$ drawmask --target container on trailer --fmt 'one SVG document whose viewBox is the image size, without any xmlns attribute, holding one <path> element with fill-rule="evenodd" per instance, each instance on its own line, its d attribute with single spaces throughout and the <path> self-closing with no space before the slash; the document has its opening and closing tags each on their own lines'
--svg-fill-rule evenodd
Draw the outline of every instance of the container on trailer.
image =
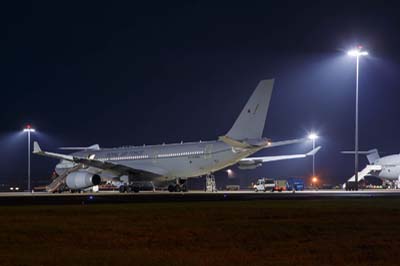
<svg viewBox="0 0 400 266">
<path fill-rule="evenodd" d="M 298 178 L 292 177 L 287 179 L 287 190 L 291 191 L 295 190 L 296 191 L 303 191 L 305 188 L 304 180 L 302 178 Z"/>
</svg>

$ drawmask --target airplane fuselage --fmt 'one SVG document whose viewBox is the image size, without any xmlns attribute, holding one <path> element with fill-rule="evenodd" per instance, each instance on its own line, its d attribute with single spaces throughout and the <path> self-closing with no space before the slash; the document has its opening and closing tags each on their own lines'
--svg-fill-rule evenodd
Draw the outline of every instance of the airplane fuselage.
<svg viewBox="0 0 400 266">
<path fill-rule="evenodd" d="M 114 148 L 108 148 L 97 150 L 88 150 L 75 153 L 72 155 L 82 157 L 89 157 L 103 161 L 108 161 L 140 170 L 150 171 L 161 174 L 155 181 L 166 181 L 178 178 L 187 179 L 185 178 L 196 177 L 212 173 L 232 165 L 236 163 L 240 160 L 256 152 L 263 147 L 259 147 L 242 149 L 235 148 L 221 141 L 206 141 L 200 142 L 154 145 L 148 146 L 138 146 Z M 103 178 L 111 178 L 116 175 L 111 171 L 90 167 L 87 171 L 98 174 Z M 61 174 L 68 169 L 74 166 L 72 162 L 62 161 L 56 166 L 56 173 Z M 141 178 L 133 176 L 137 180 Z"/>
<path fill-rule="evenodd" d="M 383 179 L 399 179 L 400 173 L 400 155 L 398 154 L 394 154 L 396 155 L 391 155 L 387 156 L 377 159 L 374 163 L 374 165 L 380 165 L 382 168 L 382 170 L 373 175 Z"/>
</svg>

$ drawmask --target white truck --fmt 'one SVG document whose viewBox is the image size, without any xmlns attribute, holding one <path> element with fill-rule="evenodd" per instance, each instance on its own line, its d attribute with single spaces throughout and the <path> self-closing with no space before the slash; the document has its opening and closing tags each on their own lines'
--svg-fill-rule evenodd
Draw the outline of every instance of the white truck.
<svg viewBox="0 0 400 266">
<path fill-rule="evenodd" d="M 258 179 L 257 182 L 253 187 L 255 192 L 261 191 L 265 192 L 266 191 L 274 191 L 275 189 L 275 181 L 272 179 L 264 178 L 260 178 L 262 179 Z"/>
</svg>

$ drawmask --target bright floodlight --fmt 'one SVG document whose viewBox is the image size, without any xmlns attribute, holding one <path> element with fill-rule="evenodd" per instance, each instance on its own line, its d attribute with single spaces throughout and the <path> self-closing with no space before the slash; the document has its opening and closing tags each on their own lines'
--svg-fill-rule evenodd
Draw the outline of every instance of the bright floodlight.
<svg viewBox="0 0 400 266">
<path fill-rule="evenodd" d="M 310 133 L 308 136 L 309 139 L 314 140 L 318 138 L 319 136 L 315 133 Z"/>
<path fill-rule="evenodd" d="M 362 51 L 361 48 L 356 48 L 358 49 L 353 49 L 347 52 L 347 53 L 349 56 L 353 56 L 357 57 L 360 56 L 364 56 L 368 55 L 368 52 L 366 51 Z"/>
<path fill-rule="evenodd" d="M 234 173 L 233 170 L 229 169 L 226 170 L 226 171 L 228 175 L 228 177 L 234 177 Z"/>
<path fill-rule="evenodd" d="M 24 129 L 23 131 L 26 132 L 35 132 L 35 129 L 30 126 L 32 125 L 27 125 Z"/>
<path fill-rule="evenodd" d="M 318 182 L 318 178 L 315 176 L 313 177 L 312 178 L 312 182 L 314 183 Z"/>
</svg>

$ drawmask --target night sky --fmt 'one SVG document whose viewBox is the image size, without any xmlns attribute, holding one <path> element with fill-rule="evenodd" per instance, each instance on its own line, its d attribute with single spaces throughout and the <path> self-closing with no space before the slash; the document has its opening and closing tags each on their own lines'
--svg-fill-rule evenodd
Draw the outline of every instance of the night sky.
<svg viewBox="0 0 400 266">
<path fill-rule="evenodd" d="M 349 2 L 314 3 L 299 1 L 278 1 L 207 3 L 203 1 L 186 1 L 182 3 L 167 1 L 136 4 L 132 1 L 120 4 L 115 1 L 104 3 L 99 1 L 78 3 L 53 1 L 15 2 L 0 6 L 0 67 L 1 73 L 0 120 L 0 182 L 7 180 L 23 180 L 26 175 L 26 136 L 20 132 L 26 123 L 31 123 L 39 131 L 32 138 L 39 141 L 44 149 L 55 150 L 61 146 L 86 146 L 97 143 L 104 147 L 204 140 L 212 140 L 228 131 L 260 79 L 276 78 L 264 135 L 275 140 L 302 137 L 313 129 L 322 136 L 316 144 L 324 147 L 317 156 L 317 171 L 328 183 L 340 183 L 353 174 L 353 157 L 339 154 L 341 150 L 354 148 L 355 59 L 345 55 L 348 49 L 361 43 L 371 54 L 360 62 L 360 149 L 378 148 L 383 155 L 399 152 L 400 125 L 399 120 L 399 83 L 400 59 L 399 8 L 386 3 L 369 4 L 365 1 Z M 311 159 L 267 164 L 255 171 L 235 171 L 242 179 L 257 176 L 306 176 L 311 174 Z M 56 160 L 32 156 L 32 175 L 35 180 L 46 179 L 52 171 Z M 307 143 L 261 151 L 258 155 L 268 155 L 305 152 L 312 147 Z M 366 161 L 363 157 L 359 167 L 365 166 Z"/>
</svg>

